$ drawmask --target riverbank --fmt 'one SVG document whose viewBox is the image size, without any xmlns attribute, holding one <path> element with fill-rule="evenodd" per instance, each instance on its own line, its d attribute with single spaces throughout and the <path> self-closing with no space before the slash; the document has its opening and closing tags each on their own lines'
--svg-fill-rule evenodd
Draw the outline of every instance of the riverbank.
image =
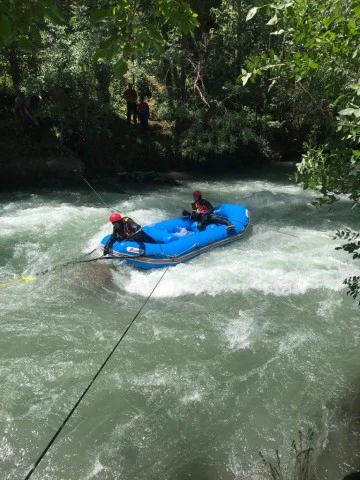
<svg viewBox="0 0 360 480">
<path fill-rule="evenodd" d="M 172 129 L 166 124 L 155 121 L 150 121 L 148 133 L 141 132 L 139 125 L 128 125 L 126 121 L 113 115 L 107 120 L 106 127 L 94 135 L 93 131 L 81 132 L 81 145 L 72 143 L 66 136 L 62 137 L 48 118 L 40 119 L 38 130 L 32 139 L 25 134 L 11 111 L 6 111 L 0 123 L 0 186 L 4 190 L 33 187 L 44 187 L 65 188 L 82 183 L 81 177 L 73 172 L 76 171 L 90 180 L 98 183 L 110 189 L 120 189 L 130 182 L 135 183 L 161 185 L 176 185 L 176 181 L 167 174 L 171 171 L 198 172 L 217 172 L 222 173 L 247 169 L 287 167 L 293 168 L 294 162 L 282 162 L 291 158 L 291 151 L 283 155 L 275 154 L 273 158 L 263 157 L 250 146 L 243 146 L 232 154 L 219 156 L 211 155 L 204 161 L 183 158 L 177 153 L 176 142 Z"/>
</svg>

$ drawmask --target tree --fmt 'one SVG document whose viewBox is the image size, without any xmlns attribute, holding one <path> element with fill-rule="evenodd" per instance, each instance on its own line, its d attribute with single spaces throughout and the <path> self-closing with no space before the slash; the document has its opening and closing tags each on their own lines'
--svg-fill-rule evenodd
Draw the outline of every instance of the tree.
<svg viewBox="0 0 360 480">
<path fill-rule="evenodd" d="M 37 0 L 31 1 L 21 0 L 14 2 L 10 0 L 2 0 L 2 10 L 0 14 L 0 48 L 16 42 L 22 50 L 32 53 L 36 53 L 36 45 L 41 42 L 39 29 L 44 26 L 46 19 L 55 24 L 60 24 L 64 21 L 60 10 L 53 0 Z"/>
<path fill-rule="evenodd" d="M 117 58 L 115 70 L 118 75 L 124 74 L 127 69 L 127 60 L 132 59 L 152 45 L 162 48 L 165 43 L 163 32 L 163 24 L 176 25 L 182 32 L 193 35 L 194 29 L 198 26 L 197 15 L 186 0 L 124 0 L 115 3 L 106 1 L 92 2 L 89 11 L 91 19 L 95 24 L 104 23 L 112 26 L 96 54 L 97 60 Z M 37 46 L 42 42 L 39 31 L 48 22 L 59 25 L 64 24 L 63 8 L 75 7 L 79 2 L 65 2 L 50 0 L 34 0 L 30 2 L 26 0 L 20 0 L 16 2 L 9 0 L 3 0 L 2 11 L 0 15 L 0 46 L 7 46 L 14 42 L 18 42 L 20 48 L 31 53 L 36 53 Z"/>
<path fill-rule="evenodd" d="M 306 100 L 319 114 L 319 119 L 324 118 L 323 125 L 320 120 L 315 124 L 306 144 L 306 152 L 303 156 L 294 178 L 306 188 L 312 188 L 322 194 L 314 204 L 318 207 L 325 204 L 330 204 L 337 200 L 340 194 L 348 195 L 356 207 L 360 200 L 360 152 L 359 148 L 360 134 L 360 81 L 359 77 L 360 65 L 360 32 L 357 27 L 360 16 L 360 0 L 336 0 L 332 2 L 319 2 L 312 0 L 277 0 L 269 4 L 261 4 L 250 9 L 247 16 L 248 22 L 260 12 L 268 17 L 269 39 L 270 48 L 265 52 L 248 58 L 238 80 L 243 86 L 264 77 L 270 90 L 285 81 L 291 82 L 304 92 Z M 346 232 L 338 232 L 337 237 L 349 241 L 341 248 L 350 253 L 356 252 L 360 246 L 352 241 L 358 237 L 356 233 Z M 360 276 L 344 280 L 350 288 L 349 292 L 355 299 L 360 293 Z M 358 258 L 358 254 L 354 253 L 354 258 Z"/>
</svg>

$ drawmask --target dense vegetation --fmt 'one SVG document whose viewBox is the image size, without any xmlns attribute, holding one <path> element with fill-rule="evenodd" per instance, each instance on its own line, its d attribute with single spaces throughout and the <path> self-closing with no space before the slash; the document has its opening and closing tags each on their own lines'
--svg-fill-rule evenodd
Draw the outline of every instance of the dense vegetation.
<svg viewBox="0 0 360 480">
<path fill-rule="evenodd" d="M 13 113 L 15 96 L 21 91 L 24 96 L 42 94 L 42 139 L 39 150 L 63 144 L 70 127 L 84 138 L 83 158 L 89 171 L 110 171 L 142 168 L 164 170 L 170 168 L 195 166 L 201 162 L 224 166 L 228 160 L 232 165 L 253 159 L 300 158 L 295 180 L 320 192 L 316 206 L 335 202 L 341 194 L 348 195 L 356 207 L 360 200 L 360 124 L 359 34 L 360 0 L 336 0 L 329 2 L 310 0 L 275 0 L 270 3 L 250 0 L 113 0 L 56 0 L 3 0 L 0 18 L 0 83 L 3 117 L 1 126 L 3 154 L 13 155 L 12 140 L 19 151 L 19 128 Z M 148 97 L 151 111 L 150 135 L 141 135 L 137 127 L 126 125 L 123 92 L 129 82 L 134 83 L 139 93 Z M 346 242 L 343 248 L 357 258 L 360 253 L 360 242 L 356 233 L 344 229 L 336 234 Z M 347 279 L 350 295 L 359 295 L 359 276 Z"/>
</svg>

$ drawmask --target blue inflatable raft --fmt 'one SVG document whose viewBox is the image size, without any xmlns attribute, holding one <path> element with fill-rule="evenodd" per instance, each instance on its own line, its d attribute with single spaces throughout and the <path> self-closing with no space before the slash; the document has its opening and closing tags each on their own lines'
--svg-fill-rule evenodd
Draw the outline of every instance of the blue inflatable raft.
<svg viewBox="0 0 360 480">
<path fill-rule="evenodd" d="M 145 232 L 161 243 L 152 244 L 135 242 L 130 240 L 120 242 L 116 241 L 113 245 L 112 256 L 118 259 L 123 259 L 127 264 L 144 269 L 158 268 L 177 265 L 214 248 L 233 242 L 242 238 L 250 224 L 250 215 L 246 206 L 234 204 L 220 204 L 214 208 L 214 215 L 225 217 L 234 225 L 235 229 L 227 231 L 225 225 L 208 224 L 203 232 L 198 230 L 197 223 L 188 217 L 183 217 L 166 220 L 142 227 Z M 101 241 L 100 247 L 103 249 L 111 235 L 107 235 Z"/>
</svg>

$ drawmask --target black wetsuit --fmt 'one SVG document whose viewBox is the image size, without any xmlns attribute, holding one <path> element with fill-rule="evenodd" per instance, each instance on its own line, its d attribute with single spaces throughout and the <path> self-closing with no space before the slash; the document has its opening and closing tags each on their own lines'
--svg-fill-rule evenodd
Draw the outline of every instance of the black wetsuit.
<svg viewBox="0 0 360 480">
<path fill-rule="evenodd" d="M 122 219 L 117 222 L 118 226 L 117 228 L 114 226 L 112 235 L 107 242 L 104 248 L 104 255 L 108 254 L 113 245 L 116 241 L 120 241 L 129 240 L 140 243 L 159 243 L 149 235 L 140 228 L 142 227 L 129 217 L 122 217 Z"/>
<path fill-rule="evenodd" d="M 214 209 L 211 203 L 204 199 L 198 199 L 197 201 L 191 204 L 192 210 L 191 214 L 184 210 L 183 213 L 184 216 L 190 216 L 190 218 L 198 222 L 198 230 L 203 231 L 208 224 L 216 224 L 225 225 L 229 227 L 233 227 L 230 221 L 223 217 L 218 216 L 213 214 Z"/>
</svg>

